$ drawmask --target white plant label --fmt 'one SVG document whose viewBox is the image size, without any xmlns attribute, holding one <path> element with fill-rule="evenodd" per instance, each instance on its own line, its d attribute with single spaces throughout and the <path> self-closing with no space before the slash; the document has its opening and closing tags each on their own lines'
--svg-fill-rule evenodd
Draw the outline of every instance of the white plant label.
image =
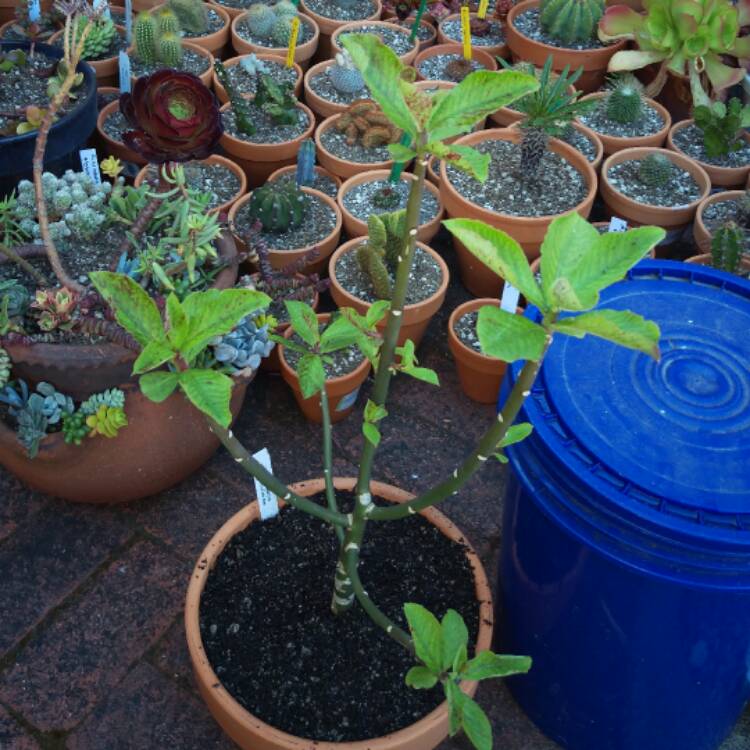
<svg viewBox="0 0 750 750">
<path fill-rule="evenodd" d="M 118 57 L 120 90 L 121 93 L 129 93 L 131 90 L 131 66 L 129 56 L 125 50 L 121 50 Z"/>
<path fill-rule="evenodd" d="M 277 497 L 256 478 L 254 478 L 255 489 L 260 511 L 261 519 L 265 521 L 278 515 L 279 510 Z M 271 457 L 268 449 L 264 448 L 253 455 L 253 458 L 261 464 L 268 471 L 272 473 Z"/>
<path fill-rule="evenodd" d="M 613 216 L 610 221 L 608 229 L 608 232 L 615 232 L 619 233 L 627 231 L 628 225 L 626 221 L 618 217 Z"/>
<path fill-rule="evenodd" d="M 37 23 L 40 19 L 41 13 L 40 0 L 28 0 L 28 12 L 29 20 L 33 23 Z"/>
<path fill-rule="evenodd" d="M 99 185 L 102 181 L 98 161 L 96 149 L 90 148 L 92 149 L 83 149 L 79 151 L 79 156 L 83 172 L 90 177 L 95 184 Z"/>
<path fill-rule="evenodd" d="M 501 310 L 515 315 L 520 295 L 520 291 L 506 280 L 504 283 L 500 306 Z"/>
</svg>

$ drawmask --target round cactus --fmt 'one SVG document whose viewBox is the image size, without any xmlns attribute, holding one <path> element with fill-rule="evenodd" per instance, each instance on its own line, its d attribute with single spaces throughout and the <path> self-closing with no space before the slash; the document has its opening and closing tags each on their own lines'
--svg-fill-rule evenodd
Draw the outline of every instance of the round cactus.
<svg viewBox="0 0 750 750">
<path fill-rule="evenodd" d="M 157 41 L 159 36 L 157 19 L 148 11 L 144 11 L 139 13 L 135 20 L 133 33 L 133 37 L 135 41 L 135 50 L 137 58 L 146 65 L 154 65 L 157 61 Z"/>
<path fill-rule="evenodd" d="M 298 11 L 297 6 L 289 0 L 280 0 L 272 7 L 278 17 L 286 16 L 289 17 L 293 17 L 297 15 Z"/>
<path fill-rule="evenodd" d="M 308 199 L 305 193 L 298 188 L 294 183 L 274 183 L 267 183 L 253 192 L 248 205 L 248 212 L 251 219 L 260 221 L 264 231 L 281 233 L 298 228 L 304 220 Z"/>
<path fill-rule="evenodd" d="M 604 12 L 605 0 L 541 0 L 539 7 L 539 21 L 542 29 L 563 44 L 586 41 L 595 38 L 597 26 Z"/>
<path fill-rule="evenodd" d="M 189 35 L 197 35 L 204 34 L 208 29 L 208 9 L 205 3 L 200 0 L 168 0 L 168 6 L 177 17 L 181 28 Z"/>
<path fill-rule="evenodd" d="M 606 114 L 609 119 L 622 124 L 636 123 L 643 111 L 643 99 L 642 90 L 635 79 L 619 82 L 606 97 L 605 101 L 606 109 Z"/>
<path fill-rule="evenodd" d="M 182 43 L 180 37 L 174 34 L 163 34 L 159 40 L 159 60 L 169 67 L 174 68 L 178 68 L 182 60 L 183 54 Z"/>
<path fill-rule="evenodd" d="M 365 85 L 362 76 L 355 66 L 348 52 L 345 51 L 336 55 L 334 65 L 327 68 L 327 74 L 330 81 L 335 90 L 343 94 L 352 94 L 361 91 Z"/>
<path fill-rule="evenodd" d="M 166 34 L 179 35 L 181 30 L 178 18 L 174 12 L 168 8 L 164 8 L 158 12 L 157 21 L 160 35 L 168 35 Z"/>
<path fill-rule="evenodd" d="M 274 24 L 270 35 L 273 42 L 277 47 L 288 47 L 291 37 L 292 17 L 288 16 L 282 16 L 277 19 Z"/>
<path fill-rule="evenodd" d="M 670 159 L 666 156 L 662 154 L 651 154 L 641 161 L 638 171 L 638 177 L 643 184 L 652 187 L 658 187 L 666 185 L 669 181 L 673 172 L 673 165 Z"/>
<path fill-rule="evenodd" d="M 259 37 L 263 38 L 269 36 L 277 20 L 277 16 L 270 7 L 262 3 L 256 3 L 249 8 L 247 15 L 247 24 L 253 36 Z"/>
</svg>

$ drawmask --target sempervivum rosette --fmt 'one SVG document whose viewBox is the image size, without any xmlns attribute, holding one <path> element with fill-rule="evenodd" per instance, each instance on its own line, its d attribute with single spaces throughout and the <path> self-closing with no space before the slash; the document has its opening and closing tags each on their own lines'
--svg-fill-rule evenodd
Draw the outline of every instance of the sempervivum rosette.
<svg viewBox="0 0 750 750">
<path fill-rule="evenodd" d="M 164 69 L 136 80 L 132 93 L 122 93 L 119 103 L 120 110 L 128 123 L 133 129 L 122 134 L 124 143 L 152 163 L 178 162 L 203 159 L 212 153 L 223 130 L 218 105 L 212 92 L 194 74 L 168 69 Z"/>
</svg>

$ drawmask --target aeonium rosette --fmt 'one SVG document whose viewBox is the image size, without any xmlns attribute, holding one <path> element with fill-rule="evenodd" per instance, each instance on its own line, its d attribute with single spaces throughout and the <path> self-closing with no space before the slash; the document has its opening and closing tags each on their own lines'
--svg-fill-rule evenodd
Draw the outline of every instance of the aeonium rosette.
<svg viewBox="0 0 750 750">
<path fill-rule="evenodd" d="M 218 105 L 212 92 L 194 74 L 165 69 L 137 79 L 131 93 L 122 93 L 119 102 L 120 110 L 132 129 L 123 134 L 124 143 L 152 163 L 180 162 L 203 159 L 212 153 L 223 130 Z"/>
</svg>

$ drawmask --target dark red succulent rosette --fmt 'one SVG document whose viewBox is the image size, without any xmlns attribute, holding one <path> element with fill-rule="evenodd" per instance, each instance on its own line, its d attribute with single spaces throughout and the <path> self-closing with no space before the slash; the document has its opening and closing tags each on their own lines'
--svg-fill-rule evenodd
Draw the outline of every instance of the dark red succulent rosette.
<svg viewBox="0 0 750 750">
<path fill-rule="evenodd" d="M 123 93 L 119 100 L 119 109 L 132 129 L 123 134 L 123 143 L 152 163 L 179 162 L 206 158 L 213 152 L 223 131 L 218 104 L 213 94 L 198 77 L 190 73 L 168 69 L 162 69 L 150 75 L 138 78 L 131 93 Z"/>
</svg>

